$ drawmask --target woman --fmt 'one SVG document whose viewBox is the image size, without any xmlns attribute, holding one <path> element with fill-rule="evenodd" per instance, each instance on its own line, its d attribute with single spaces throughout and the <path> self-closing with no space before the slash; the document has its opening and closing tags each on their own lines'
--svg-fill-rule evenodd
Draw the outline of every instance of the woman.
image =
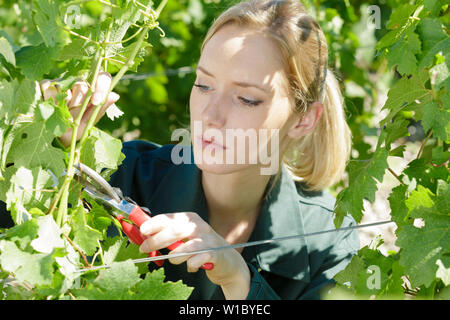
<svg viewBox="0 0 450 320">
<path fill-rule="evenodd" d="M 175 164 L 173 160 L 173 145 L 159 146 L 148 142 L 136 141 L 124 144 L 125 160 L 110 182 L 141 205 L 150 208 L 155 216 L 140 227 L 147 239 L 139 249 L 144 252 L 159 250 L 178 240 L 185 241 L 173 253 L 322 230 L 333 228 L 333 208 L 335 199 L 323 190 L 341 179 L 351 148 L 350 132 L 345 120 L 342 102 L 337 83 L 331 72 L 327 72 L 327 45 L 320 27 L 307 13 L 300 1 L 262 1 L 250 0 L 235 5 L 224 12 L 215 20 L 204 41 L 190 100 L 191 128 L 202 128 L 191 132 L 194 163 Z M 227 250 L 181 258 L 170 259 L 165 271 L 169 280 L 180 280 L 195 287 L 192 299 L 303 299 L 318 298 L 337 272 L 343 269 L 360 246 L 356 231 L 334 233 L 238 250 Z M 277 133 L 268 139 L 259 139 L 257 145 L 240 147 L 220 137 L 226 136 L 226 131 L 238 129 L 254 132 L 261 130 Z M 271 156 L 276 155 L 276 174 L 262 174 L 262 159 L 253 162 L 223 161 L 224 156 L 232 154 L 231 160 L 244 153 L 247 159 L 256 159 L 262 150 L 270 151 Z M 103 73 L 99 79 L 94 97 L 102 101 L 110 83 L 110 76 Z M 80 83 L 72 89 L 69 106 L 76 107 L 83 101 L 84 85 Z M 106 101 L 105 109 L 119 98 L 113 93 Z M 204 271 L 199 267 L 208 262 L 215 264 L 212 270 Z M 354 224 L 352 218 L 346 218 L 343 226 Z"/>
</svg>

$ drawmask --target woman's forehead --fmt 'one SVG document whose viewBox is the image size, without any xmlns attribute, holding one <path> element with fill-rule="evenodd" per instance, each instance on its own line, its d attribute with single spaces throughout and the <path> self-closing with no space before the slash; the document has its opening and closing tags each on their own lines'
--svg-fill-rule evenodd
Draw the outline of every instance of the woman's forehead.
<svg viewBox="0 0 450 320">
<path fill-rule="evenodd" d="M 266 35 L 259 31 L 251 29 L 243 29 L 233 26 L 226 26 L 213 35 L 206 44 L 200 58 L 199 65 L 213 74 L 220 77 L 226 76 L 238 81 L 258 82 L 267 85 L 275 85 L 283 75 L 283 65 L 280 60 L 279 50 L 271 39 Z"/>
</svg>

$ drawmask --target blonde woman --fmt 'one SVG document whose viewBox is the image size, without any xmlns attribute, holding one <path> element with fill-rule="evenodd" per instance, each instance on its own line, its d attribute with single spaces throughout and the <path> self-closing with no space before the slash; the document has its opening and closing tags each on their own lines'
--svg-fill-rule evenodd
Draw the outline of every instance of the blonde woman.
<svg viewBox="0 0 450 320">
<path fill-rule="evenodd" d="M 110 182 L 121 188 L 125 194 L 152 211 L 154 217 L 141 226 L 141 231 L 147 238 L 140 248 L 143 253 L 161 249 L 179 240 L 185 243 L 171 252 L 185 252 L 231 244 L 310 232 L 333 228 L 333 209 L 335 200 L 325 189 L 341 179 L 351 148 L 351 134 L 345 119 L 342 101 L 337 82 L 327 67 L 327 44 L 318 23 L 306 12 L 304 6 L 297 0 L 275 1 L 252 0 L 238 3 L 222 13 L 214 22 L 204 40 L 190 99 L 191 131 L 192 146 L 182 150 L 190 161 L 174 162 L 174 145 L 161 146 L 143 141 L 125 142 L 123 152 L 127 157 Z M 356 230 L 287 241 L 239 250 L 227 250 L 172 259 L 164 265 L 168 280 L 180 280 L 195 288 L 191 299 L 316 299 L 333 282 L 332 277 L 346 266 L 360 246 Z M 238 129 L 247 132 L 276 132 L 265 139 L 257 139 L 257 145 L 240 147 L 230 139 L 222 139 L 228 131 Z M 273 157 L 275 171 L 264 175 L 261 170 L 267 164 L 261 161 L 261 149 Z M 103 73 L 97 85 L 97 98 L 102 98 L 110 83 L 110 77 Z M 79 99 L 85 91 L 73 87 L 72 99 Z M 233 162 L 241 154 L 257 161 Z M 214 263 L 214 269 L 206 271 L 200 267 L 207 262 Z M 104 110 L 119 97 L 112 96 L 107 99 Z M 351 218 L 345 218 L 343 226 L 355 224 Z"/>
</svg>

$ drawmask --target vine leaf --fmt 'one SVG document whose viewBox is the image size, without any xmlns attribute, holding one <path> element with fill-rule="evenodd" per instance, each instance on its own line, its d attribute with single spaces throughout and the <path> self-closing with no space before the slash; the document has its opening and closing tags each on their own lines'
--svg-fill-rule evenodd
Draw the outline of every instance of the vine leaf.
<svg viewBox="0 0 450 320">
<path fill-rule="evenodd" d="M 61 236 L 61 232 L 56 223 L 51 215 L 45 215 L 37 219 L 37 223 L 39 227 L 38 232 L 38 237 L 31 242 L 31 246 L 37 251 L 43 253 L 50 253 L 56 248 L 64 248 L 65 244 Z"/>
<path fill-rule="evenodd" d="M 187 299 L 194 289 L 185 285 L 180 280 L 176 282 L 164 282 L 164 268 L 160 268 L 150 273 L 147 274 L 144 280 L 139 282 L 136 287 L 136 294 L 134 295 L 134 299 L 141 300 L 176 300 Z"/>
<path fill-rule="evenodd" d="M 53 185 L 53 180 L 51 174 L 46 170 L 39 167 L 31 169 L 31 170 L 24 167 L 17 169 L 12 165 L 5 170 L 5 182 L 0 184 L 0 200 L 5 202 L 10 210 L 14 221 L 19 224 L 28 219 L 31 218 L 31 214 L 24 208 L 38 208 L 44 210 L 46 210 L 50 204 L 52 195 L 52 192 L 43 192 L 47 189 L 50 190 Z"/>
<path fill-rule="evenodd" d="M 406 77 L 399 80 L 388 92 L 388 98 L 382 110 L 388 110 L 389 112 L 388 116 L 380 122 L 380 126 L 384 126 L 390 122 L 398 112 L 407 107 L 411 106 L 416 109 L 420 106 L 422 106 L 430 102 L 432 97 L 429 91 L 425 87 L 425 83 L 429 78 L 428 72 L 422 72 L 416 75 L 412 75 L 410 78 Z"/>
<path fill-rule="evenodd" d="M 448 212 L 450 195 L 450 189 L 447 183 L 442 180 L 439 180 L 438 194 L 434 195 L 430 190 L 419 185 L 417 189 L 411 195 L 407 204 L 410 210 L 410 217 L 423 219 L 425 226 L 420 228 L 410 225 L 402 227 L 398 232 L 398 238 L 395 244 L 402 248 L 402 254 L 399 262 L 406 267 L 406 274 L 410 275 L 411 284 L 416 287 L 423 285 L 429 287 L 436 277 L 436 273 L 438 268 L 437 259 L 444 259 L 444 255 L 450 253 L 450 212 Z"/>
<path fill-rule="evenodd" d="M 363 215 L 363 198 L 367 199 L 372 203 L 375 199 L 375 193 L 377 190 L 377 180 L 382 182 L 385 171 L 388 167 L 387 158 L 389 153 L 385 148 L 381 148 L 376 151 L 371 159 L 358 161 L 350 161 L 348 166 L 349 178 L 349 187 L 341 191 L 337 196 L 336 206 L 334 211 L 336 214 L 334 221 L 335 226 L 338 227 L 341 225 L 344 218 L 347 214 L 351 214 L 355 218 L 356 222 L 360 222 Z"/>
<path fill-rule="evenodd" d="M 88 139 L 84 146 L 83 145 L 81 160 L 84 164 L 100 172 L 103 168 L 113 169 L 117 169 L 117 165 L 121 162 L 123 158 L 121 141 L 113 137 L 101 130 L 93 126 Z"/>
<path fill-rule="evenodd" d="M 444 108 L 440 108 L 437 101 L 433 101 L 424 106 L 426 110 L 423 115 L 423 127 L 426 133 L 429 129 L 433 129 L 433 133 L 434 135 L 447 143 L 450 143 L 450 106 L 446 105 Z"/>
<path fill-rule="evenodd" d="M 53 147 L 52 143 L 55 136 L 47 130 L 45 123 L 36 121 L 32 122 L 27 121 L 17 122 L 12 128 L 5 140 L 10 147 L 6 159 L 6 163 L 13 163 L 17 167 L 23 166 L 29 168 L 40 167 L 50 169 L 55 176 L 61 177 L 65 169 L 64 160 L 65 156 L 64 152 L 60 149 Z"/>
<path fill-rule="evenodd" d="M 47 47 L 53 47 L 60 44 L 64 44 L 68 42 L 69 38 L 68 33 L 61 28 L 62 24 L 60 17 L 59 8 L 64 1 L 58 0 L 33 0 L 33 18 L 38 30 L 40 33 Z"/>
<path fill-rule="evenodd" d="M 72 231 L 74 236 L 73 239 L 74 243 L 78 246 L 88 255 L 93 255 L 96 251 L 100 240 L 102 240 L 103 236 L 101 232 L 87 225 L 86 220 L 84 208 L 81 206 L 72 211 Z"/>
<path fill-rule="evenodd" d="M 17 53 L 16 51 L 17 66 L 21 68 L 22 72 L 25 76 L 27 78 L 35 80 L 40 80 L 46 74 L 51 70 L 54 65 L 53 59 L 57 58 L 60 50 L 59 47 L 54 48 L 50 48 L 45 45 L 45 43 L 42 43 L 36 46 L 28 46 L 21 48 Z"/>
<path fill-rule="evenodd" d="M 16 279 L 21 282 L 25 281 L 33 285 L 48 285 L 52 283 L 53 273 L 53 253 L 48 254 L 42 253 L 35 254 L 21 251 L 13 241 L 0 240 L 0 263 L 3 269 L 14 274 Z"/>
<path fill-rule="evenodd" d="M 389 62 L 389 67 L 396 66 L 399 73 L 403 75 L 404 74 L 411 74 L 416 72 L 417 67 L 417 63 L 416 54 L 421 53 L 421 43 L 418 35 L 415 32 L 411 31 L 403 35 L 404 38 L 403 41 L 399 41 L 391 47 L 386 56 Z"/>
<path fill-rule="evenodd" d="M 140 279 L 137 267 L 129 260 L 126 261 L 113 263 L 108 269 L 100 271 L 99 275 L 94 282 L 88 284 L 84 289 L 74 290 L 74 295 L 78 298 L 82 298 L 92 300 L 139 300 L 162 299 L 166 300 L 175 299 L 187 299 L 193 290 L 180 282 L 163 282 L 164 278 L 164 272 L 162 268 L 158 269 L 147 275 L 144 280 Z"/>
<path fill-rule="evenodd" d="M 10 125 L 12 119 L 20 114 L 32 114 L 35 105 L 40 98 L 41 94 L 38 83 L 29 79 L 25 79 L 19 83 L 16 79 L 11 82 L 0 81 L 0 118 L 6 125 Z"/>
<path fill-rule="evenodd" d="M 117 237 L 106 239 L 105 244 L 106 249 L 104 255 L 104 264 L 111 264 L 115 262 L 119 262 L 124 261 L 130 259 L 137 259 L 147 257 L 145 253 L 140 252 L 138 245 L 131 243 L 125 238 L 120 239 Z M 148 273 L 148 268 L 147 264 L 137 264 L 138 269 L 138 273 L 143 274 Z"/>
</svg>

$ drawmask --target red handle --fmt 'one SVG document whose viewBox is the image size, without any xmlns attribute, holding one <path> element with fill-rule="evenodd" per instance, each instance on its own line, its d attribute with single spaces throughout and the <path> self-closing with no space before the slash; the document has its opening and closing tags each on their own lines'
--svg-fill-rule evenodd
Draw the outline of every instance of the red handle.
<svg viewBox="0 0 450 320">
<path fill-rule="evenodd" d="M 133 209 L 129 215 L 129 219 L 134 222 L 137 226 L 141 226 L 144 222 L 150 219 L 150 216 L 143 211 L 139 206 L 135 205 Z M 133 240 L 124 229 L 124 232 L 129 236 L 130 240 L 140 245 L 145 239 L 141 234 L 139 229 L 135 226 L 131 226 L 133 227 L 130 233 L 132 237 L 137 239 L 140 243 L 133 241 Z M 184 242 L 180 240 L 172 244 L 167 247 L 169 250 L 173 250 L 180 245 L 184 243 Z M 213 263 L 204 263 L 201 268 L 205 270 L 211 270 L 215 267 Z M 160 251 L 155 251 L 148 254 L 153 254 L 152 257 L 154 256 L 161 255 Z M 158 266 L 162 265 L 164 261 L 162 260 L 160 261 L 154 261 Z M 123 226 L 124 221 L 120 221 Z M 137 237 L 137 232 L 139 233 L 139 237 Z"/>
<path fill-rule="evenodd" d="M 141 245 L 145 239 L 142 235 L 139 228 L 135 225 L 126 222 L 122 216 L 118 216 L 117 218 L 121 224 L 124 232 L 128 237 L 130 241 L 138 245 Z M 149 257 L 153 257 L 161 255 L 162 254 L 158 251 L 153 251 L 148 254 Z M 164 261 L 165 260 L 161 260 L 159 261 L 153 261 L 156 265 L 161 266 L 163 265 Z"/>
</svg>

